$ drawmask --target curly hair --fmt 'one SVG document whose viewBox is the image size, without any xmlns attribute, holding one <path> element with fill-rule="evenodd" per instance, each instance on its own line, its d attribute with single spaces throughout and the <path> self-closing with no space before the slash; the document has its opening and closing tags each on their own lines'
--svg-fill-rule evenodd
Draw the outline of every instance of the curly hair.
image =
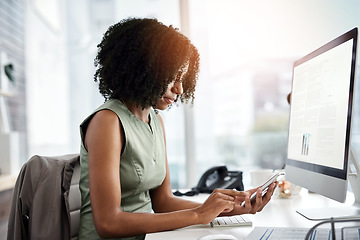
<svg viewBox="0 0 360 240">
<path fill-rule="evenodd" d="M 98 53 L 95 59 L 94 64 L 97 69 L 94 76 L 95 82 L 99 81 L 99 92 L 104 96 L 105 100 L 112 99 L 119 99 L 134 102 L 139 106 L 143 107 L 154 106 L 158 100 L 166 91 L 169 84 L 180 74 L 185 63 L 189 62 L 189 67 L 187 72 L 182 79 L 183 89 L 183 94 L 177 97 L 183 102 L 194 101 L 194 93 L 199 71 L 199 54 L 196 48 L 187 37 L 182 34 L 175 28 L 171 26 L 166 26 L 155 19 L 143 18 L 145 19 L 129 18 L 121 21 L 109 27 L 98 47 Z"/>
</svg>

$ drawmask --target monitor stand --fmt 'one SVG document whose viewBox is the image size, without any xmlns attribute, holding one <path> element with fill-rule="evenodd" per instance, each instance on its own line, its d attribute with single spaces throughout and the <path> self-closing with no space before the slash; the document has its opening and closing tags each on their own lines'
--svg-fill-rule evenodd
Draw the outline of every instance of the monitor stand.
<svg viewBox="0 0 360 240">
<path fill-rule="evenodd" d="M 308 219 L 318 221 L 329 220 L 330 218 L 339 219 L 360 219 L 360 166 L 354 154 L 355 148 L 351 147 L 349 160 L 348 175 L 348 180 L 351 186 L 354 196 L 355 200 L 352 206 L 341 207 L 331 208 L 317 208 L 309 209 L 311 208 L 297 210 L 296 212 Z"/>
<path fill-rule="evenodd" d="M 342 207 L 326 208 L 300 209 L 296 211 L 298 213 L 309 220 L 318 221 L 328 220 L 332 218 L 337 219 L 349 219 L 353 218 L 360 219 L 360 208 L 358 208 L 353 206 L 349 206 L 347 207 Z"/>
</svg>

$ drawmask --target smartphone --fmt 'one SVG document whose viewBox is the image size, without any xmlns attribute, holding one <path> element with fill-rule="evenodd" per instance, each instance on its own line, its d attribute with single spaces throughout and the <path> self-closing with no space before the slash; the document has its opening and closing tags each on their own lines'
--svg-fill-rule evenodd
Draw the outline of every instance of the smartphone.
<svg viewBox="0 0 360 240">
<path fill-rule="evenodd" d="M 285 174 L 285 172 L 279 172 L 275 174 L 270 178 L 262 185 L 260 187 L 262 191 L 262 197 L 267 192 L 268 188 L 271 184 L 279 179 L 279 177 L 284 176 Z M 252 203 L 255 201 L 257 192 L 256 190 L 250 197 L 251 204 Z M 245 201 L 243 201 L 241 205 L 242 206 L 244 206 L 245 205 Z"/>
</svg>

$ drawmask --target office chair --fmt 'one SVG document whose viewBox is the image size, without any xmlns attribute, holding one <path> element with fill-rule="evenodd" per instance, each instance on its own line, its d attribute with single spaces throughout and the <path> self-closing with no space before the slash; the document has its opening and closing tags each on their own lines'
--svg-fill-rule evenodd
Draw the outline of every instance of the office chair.
<svg viewBox="0 0 360 240">
<path fill-rule="evenodd" d="M 69 191 L 69 196 L 68 201 L 69 205 L 70 225 L 71 240 L 77 240 L 78 231 L 79 227 L 80 219 L 81 197 L 81 193 L 79 188 L 80 172 L 81 172 L 80 165 L 80 160 L 78 156 L 78 160 L 75 163 L 73 174 L 71 179 L 71 183 Z"/>
<path fill-rule="evenodd" d="M 8 240 L 19 239 L 29 239 L 76 240 L 80 218 L 80 211 L 81 199 L 79 187 L 80 171 L 80 163 L 79 154 L 70 154 L 61 156 L 53 157 L 40 156 L 36 155 L 31 158 L 25 163 L 20 171 L 15 185 L 9 219 L 8 228 Z"/>
</svg>

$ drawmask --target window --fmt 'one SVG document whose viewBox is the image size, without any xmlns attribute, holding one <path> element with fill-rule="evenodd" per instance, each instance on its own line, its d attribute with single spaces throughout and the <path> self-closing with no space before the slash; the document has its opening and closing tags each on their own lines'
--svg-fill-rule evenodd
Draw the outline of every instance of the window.
<svg viewBox="0 0 360 240">
<path fill-rule="evenodd" d="M 308 53 L 329 40 L 352 28 L 360 25 L 360 19 L 356 11 L 360 6 L 358 1 L 317 1 L 307 0 L 296 2 L 284 0 L 267 1 L 235 0 L 189 0 L 189 16 L 190 38 L 201 53 L 201 66 L 199 82 L 196 92 L 194 105 L 189 107 L 181 104 L 163 112 L 167 134 L 167 148 L 173 188 L 194 187 L 202 172 L 211 166 L 223 163 L 233 170 L 239 169 L 245 172 L 251 168 L 282 168 L 286 158 L 287 128 L 289 105 L 285 99 L 291 88 L 292 64 L 294 60 Z M 53 155 L 79 151 L 80 140 L 79 133 L 79 123 L 103 102 L 93 78 L 94 71 L 93 60 L 97 51 L 96 46 L 109 25 L 129 16 L 140 17 L 155 17 L 166 24 L 180 28 L 180 6 L 184 0 L 110 0 L 74 1 L 68 0 L 58 5 L 57 30 L 49 29 L 32 7 L 27 9 L 27 57 L 29 141 L 29 155 L 38 154 L 48 154 Z"/>
</svg>

